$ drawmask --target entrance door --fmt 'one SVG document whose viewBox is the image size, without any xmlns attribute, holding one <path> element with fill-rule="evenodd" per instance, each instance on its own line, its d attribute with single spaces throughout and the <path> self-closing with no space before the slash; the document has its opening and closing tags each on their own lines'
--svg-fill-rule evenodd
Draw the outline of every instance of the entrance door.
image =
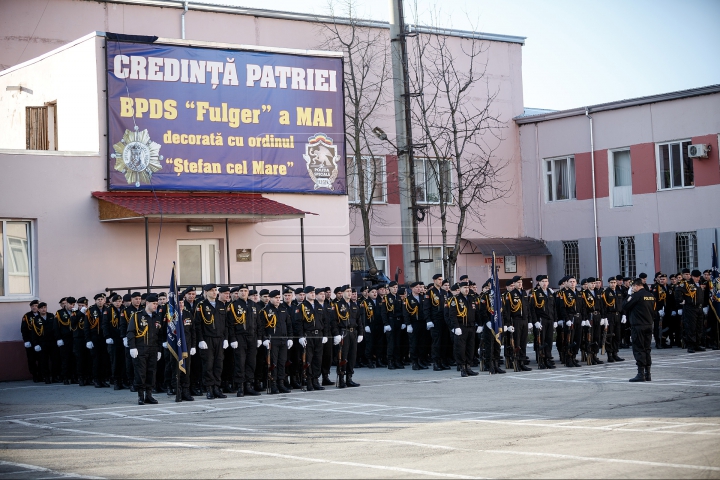
<svg viewBox="0 0 720 480">
<path fill-rule="evenodd" d="M 219 240 L 178 240 L 178 276 L 180 285 L 191 285 L 198 286 L 209 283 L 218 283 L 217 273 L 219 270 Z"/>
</svg>

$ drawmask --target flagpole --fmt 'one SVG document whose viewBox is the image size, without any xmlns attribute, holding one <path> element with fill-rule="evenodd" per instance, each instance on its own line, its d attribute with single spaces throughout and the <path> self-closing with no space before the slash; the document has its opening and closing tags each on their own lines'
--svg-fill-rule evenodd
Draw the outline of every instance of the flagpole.
<svg viewBox="0 0 720 480">
<path fill-rule="evenodd" d="M 180 381 L 180 368 L 179 368 L 182 357 L 182 353 L 180 353 L 179 358 L 176 359 L 177 364 L 176 367 L 176 391 L 175 402 L 182 402 L 182 397 Z M 173 261 L 173 272 L 172 277 L 176 280 L 172 286 L 173 290 L 173 296 L 175 304 L 175 316 L 177 320 L 178 315 L 182 316 L 182 311 L 178 312 L 179 305 L 177 288 L 176 265 Z M 176 328 L 184 328 L 184 326 L 181 322 L 176 320 Z"/>
</svg>

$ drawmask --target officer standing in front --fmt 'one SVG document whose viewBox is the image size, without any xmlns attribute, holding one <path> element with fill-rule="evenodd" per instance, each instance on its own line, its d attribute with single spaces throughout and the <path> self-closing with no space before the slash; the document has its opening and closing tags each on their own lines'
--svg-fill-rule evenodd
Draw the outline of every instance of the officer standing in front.
<svg viewBox="0 0 720 480">
<path fill-rule="evenodd" d="M 152 293 L 147 295 L 145 309 L 133 313 L 128 325 L 127 338 L 131 356 L 134 363 L 135 387 L 138 394 L 138 404 L 143 406 L 145 403 L 156 404 L 159 402 L 152 396 L 152 384 L 157 363 L 161 355 L 161 346 L 162 340 L 159 334 L 162 328 L 162 320 L 157 313 L 158 296 Z"/>
<path fill-rule="evenodd" d="M 642 279 L 638 278 L 633 283 L 624 302 L 623 309 L 629 314 L 630 320 L 633 353 L 638 370 L 637 376 L 628 381 L 632 382 L 638 382 L 651 381 L 651 343 L 653 331 L 653 322 L 656 300 L 654 295 L 645 287 Z"/>
<path fill-rule="evenodd" d="M 207 284 L 202 287 L 206 298 L 197 305 L 194 318 L 196 335 L 203 364 L 203 377 L 208 399 L 221 398 L 227 398 L 220 388 L 223 363 L 223 357 L 224 349 L 229 345 L 226 324 L 226 311 L 225 304 L 218 300 L 218 292 L 216 284 Z"/>
</svg>

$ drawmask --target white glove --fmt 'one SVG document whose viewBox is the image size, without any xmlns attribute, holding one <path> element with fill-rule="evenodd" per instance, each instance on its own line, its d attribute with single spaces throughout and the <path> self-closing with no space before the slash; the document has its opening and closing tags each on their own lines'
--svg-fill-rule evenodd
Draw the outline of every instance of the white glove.
<svg viewBox="0 0 720 480">
<path fill-rule="evenodd" d="M 664 307 L 662 308 L 658 311 L 658 313 L 660 317 L 664 317 L 665 316 Z"/>
<path fill-rule="evenodd" d="M 166 349 L 168 348 L 168 344 L 167 342 L 163 342 L 162 345 L 163 348 Z"/>
<path fill-rule="evenodd" d="M 457 337 L 458 336 L 462 335 L 462 330 L 460 328 L 456 328 L 454 329 L 454 333 Z"/>
<path fill-rule="evenodd" d="M 233 349 L 237 349 L 238 347 L 238 342 L 236 341 L 232 342 L 231 341 L 230 345 Z"/>
<path fill-rule="evenodd" d="M 323 344 L 327 343 L 328 339 L 328 337 L 322 337 L 322 344 Z"/>
<path fill-rule="evenodd" d="M 306 346 L 307 342 L 306 338 L 302 337 L 299 339 L 299 343 L 304 349 Z"/>
<path fill-rule="evenodd" d="M 362 342 L 364 338 L 361 334 L 359 337 L 358 335 L 358 340 L 357 338 L 358 343 Z"/>
<path fill-rule="evenodd" d="M 267 348 L 270 348 L 270 340 L 266 340 L 261 343 Z"/>
<path fill-rule="evenodd" d="M 42 350 L 40 345 L 36 345 L 34 348 L 34 349 L 36 352 L 40 352 Z"/>
<path fill-rule="evenodd" d="M 401 324 L 401 328 L 402 330 L 406 329 L 406 324 Z"/>
<path fill-rule="evenodd" d="M 478 334 L 482 332 L 483 328 L 483 326 L 478 326 L 476 330 L 476 334 L 477 332 Z"/>
<path fill-rule="evenodd" d="M 31 348 L 32 346 L 33 345 L 29 342 L 25 342 L 24 344 L 25 348 Z"/>
<path fill-rule="evenodd" d="M 190 355 L 192 356 L 196 354 L 196 350 L 193 346 L 190 350 Z"/>
<path fill-rule="evenodd" d="M 391 326 L 387 325 L 385 326 L 384 327 L 384 332 L 390 332 L 391 330 Z"/>
<path fill-rule="evenodd" d="M 677 313 L 678 315 L 682 315 L 683 311 L 682 309 L 678 309 Z"/>
<path fill-rule="evenodd" d="M 227 349 L 229 345 L 228 340 L 224 340 L 222 346 L 223 349 Z"/>
<path fill-rule="evenodd" d="M 514 333 L 514 326 L 509 326 L 504 329 L 508 332 Z"/>
<path fill-rule="evenodd" d="M 200 343 L 199 341 L 198 347 L 203 350 L 209 349 L 208 348 L 207 343 L 205 341 L 201 341 Z"/>
<path fill-rule="evenodd" d="M 94 347 L 94 345 L 92 341 L 90 341 L 86 343 L 86 348 L 91 349 L 95 348 Z"/>
<path fill-rule="evenodd" d="M 114 344 L 114 342 L 112 338 L 107 338 L 106 340 L 106 344 L 110 345 Z"/>
<path fill-rule="evenodd" d="M 709 311 L 709 306 L 708 308 L 707 306 L 702 309 L 704 315 L 707 315 Z"/>
<path fill-rule="evenodd" d="M 365 332 L 367 333 L 371 333 L 371 331 L 370 326 L 365 326 Z"/>
<path fill-rule="evenodd" d="M 621 321 L 622 324 L 625 324 L 627 320 L 625 315 L 623 315 Z"/>
<path fill-rule="evenodd" d="M 123 338 L 123 344 L 127 349 L 129 345 L 128 344 L 128 340 L 125 336 L 125 338 Z"/>
<path fill-rule="evenodd" d="M 558 326 L 558 322 L 554 322 L 553 324 L 553 328 L 557 328 Z"/>
<path fill-rule="evenodd" d="M 77 306 L 73 306 L 72 311 L 75 312 L 78 310 Z"/>
<path fill-rule="evenodd" d="M 557 323 L 556 321 L 556 325 L 562 328 L 564 325 L 564 321 L 560 320 Z"/>
<path fill-rule="evenodd" d="M 82 314 L 86 313 L 87 309 L 84 305 L 80 310 Z"/>
<path fill-rule="evenodd" d="M 413 333 L 413 329 L 412 325 L 407 325 L 407 333 L 411 334 Z"/>
<path fill-rule="evenodd" d="M 160 361 L 162 354 L 161 352 L 157 352 L 157 361 Z"/>
<path fill-rule="evenodd" d="M 677 311 L 672 311 L 672 312 L 671 316 L 675 316 L 677 315 Z"/>
<path fill-rule="evenodd" d="M 528 322 L 528 329 L 531 330 L 532 330 L 533 326 L 532 322 Z"/>
<path fill-rule="evenodd" d="M 487 328 L 492 329 L 493 327 L 491 322 L 487 322 L 486 325 Z"/>
<path fill-rule="evenodd" d="M 333 341 L 334 345 L 339 345 L 341 340 L 341 336 L 339 335 L 337 335 L 333 337 Z"/>
<path fill-rule="evenodd" d="M 136 358 L 138 355 L 138 350 L 134 348 L 132 349 L 130 349 L 130 355 L 132 358 Z"/>
<path fill-rule="evenodd" d="M 258 339 L 257 342 L 257 348 L 260 348 L 261 344 L 262 346 L 262 341 Z"/>
<path fill-rule="evenodd" d="M 586 326 L 588 327 L 590 326 L 590 322 L 587 320 L 581 323 L 582 326 Z"/>
<path fill-rule="evenodd" d="M 433 328 L 434 327 L 434 323 L 432 322 L 427 322 L 426 325 L 427 329 L 429 330 Z"/>
<path fill-rule="evenodd" d="M 57 339 L 57 343 L 56 341 L 58 347 L 60 347 L 64 346 L 64 343 L 62 339 L 58 340 Z"/>
<path fill-rule="evenodd" d="M 292 347 L 293 343 L 294 342 L 290 339 L 288 339 L 287 342 L 288 349 L 290 349 Z"/>
<path fill-rule="evenodd" d="M 534 327 L 538 330 L 542 330 L 542 326 L 540 322 L 536 322 L 534 325 Z"/>
</svg>

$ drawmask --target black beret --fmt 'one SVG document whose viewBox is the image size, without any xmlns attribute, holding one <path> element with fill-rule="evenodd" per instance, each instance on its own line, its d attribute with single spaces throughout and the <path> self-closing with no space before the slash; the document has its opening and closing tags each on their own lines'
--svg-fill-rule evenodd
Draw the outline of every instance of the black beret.
<svg viewBox="0 0 720 480">
<path fill-rule="evenodd" d="M 168 296 L 166 292 L 160 292 L 159 294 L 158 292 L 158 297 L 166 297 Z"/>
<path fill-rule="evenodd" d="M 398 295 L 401 295 L 406 294 L 406 288 L 401 286 L 398 290 Z"/>
<path fill-rule="evenodd" d="M 384 283 L 379 283 L 377 286 L 378 289 L 383 288 L 387 288 L 387 285 Z"/>
<path fill-rule="evenodd" d="M 78 298 L 77 303 L 83 304 L 87 304 L 88 301 L 86 297 L 83 296 L 83 297 Z"/>
<path fill-rule="evenodd" d="M 608 282 L 616 281 L 616 277 L 611 276 L 611 277 L 608 278 Z"/>
<path fill-rule="evenodd" d="M 642 279 L 646 279 L 647 278 L 647 274 L 645 272 L 641 272 L 638 277 L 638 278 Z"/>
<path fill-rule="evenodd" d="M 238 292 L 240 289 L 241 288 L 237 286 L 230 289 L 231 294 L 232 293 Z"/>
<path fill-rule="evenodd" d="M 208 283 L 210 284 L 205 284 L 202 289 L 204 290 L 202 291 L 209 291 L 215 288 L 217 288 L 217 285 L 213 283 Z"/>
<path fill-rule="evenodd" d="M 469 286 L 469 283 L 466 281 L 462 281 L 458 283 L 458 286 L 461 287 L 465 287 Z"/>
<path fill-rule="evenodd" d="M 572 275 L 568 275 L 566 278 L 566 281 L 568 281 L 572 279 L 576 279 L 576 277 Z"/>
<path fill-rule="evenodd" d="M 587 280 L 587 282 L 594 282 L 596 281 L 595 277 L 588 277 Z"/>
<path fill-rule="evenodd" d="M 350 285 L 346 285 L 348 284 L 344 285 L 340 287 L 341 291 L 345 291 L 351 288 Z M 354 291 L 355 291 L 355 289 L 351 289 Z"/>
<path fill-rule="evenodd" d="M 414 282 L 410 284 L 410 288 L 413 288 L 419 285 L 423 285 L 423 283 L 418 281 L 417 281 L 415 282 Z"/>
<path fill-rule="evenodd" d="M 390 287 L 397 286 L 398 284 L 398 282 L 396 281 L 391 281 L 388 286 Z"/>
<path fill-rule="evenodd" d="M 126 294 L 124 295 L 123 296 L 123 301 L 126 302 L 131 301 L 131 296 L 130 294 Z"/>
<path fill-rule="evenodd" d="M 459 286 L 456 282 L 455 284 L 453 284 L 450 288 L 451 291 L 455 291 L 459 290 Z"/>
<path fill-rule="evenodd" d="M 565 277 L 561 278 L 558 282 L 558 286 L 561 286 L 566 280 L 566 278 Z"/>
<path fill-rule="evenodd" d="M 316 295 L 320 293 L 325 293 L 325 290 L 322 288 L 317 288 L 316 287 L 315 292 Z"/>
<path fill-rule="evenodd" d="M 691 271 L 687 268 L 684 268 L 681 270 L 681 274 L 687 274 L 685 273 L 689 274 L 690 272 Z"/>
<path fill-rule="evenodd" d="M 468 281 L 469 286 L 476 286 L 477 284 L 473 281 L 469 280 L 471 281 Z"/>
<path fill-rule="evenodd" d="M 332 290 L 329 286 L 325 286 L 327 287 L 324 287 L 324 291 L 328 293 L 332 292 Z"/>
<path fill-rule="evenodd" d="M 121 295 L 115 294 L 114 294 L 110 297 L 110 301 L 113 302 L 117 301 L 122 299 L 123 298 L 119 296 Z"/>
<path fill-rule="evenodd" d="M 546 275 L 537 275 L 536 277 L 536 281 L 539 282 L 543 280 L 548 279 L 548 276 Z"/>
<path fill-rule="evenodd" d="M 148 295 L 148 293 L 145 293 L 141 294 L 141 300 L 146 300 Z"/>
<path fill-rule="evenodd" d="M 336 287 L 333 292 L 335 294 L 341 293 L 342 289 L 341 287 Z"/>
<path fill-rule="evenodd" d="M 522 278 L 521 276 L 517 275 L 515 275 L 512 279 L 513 283 L 521 280 Z"/>
<path fill-rule="evenodd" d="M 368 288 L 368 292 L 375 290 L 379 289 L 377 285 L 373 285 Z"/>
<path fill-rule="evenodd" d="M 153 293 L 151 293 L 147 295 L 146 300 L 148 302 L 157 302 L 158 300 L 158 295 Z"/>
<path fill-rule="evenodd" d="M 629 277 L 623 277 L 623 279 L 621 279 L 625 282 L 626 281 L 630 281 L 633 279 Z"/>
<path fill-rule="evenodd" d="M 694 277 L 700 277 L 702 275 L 700 271 L 696 269 L 695 269 L 691 272 L 691 276 Z"/>
<path fill-rule="evenodd" d="M 184 296 L 191 292 L 195 290 L 195 287 L 193 286 L 189 286 L 183 290 L 180 294 Z"/>
<path fill-rule="evenodd" d="M 236 287 L 240 290 L 241 289 L 248 289 L 249 291 L 249 288 L 247 284 L 241 284 Z"/>
<path fill-rule="evenodd" d="M 618 280 L 622 281 L 623 279 L 623 275 L 621 274 L 619 274 L 615 276 L 615 279 Z"/>
<path fill-rule="evenodd" d="M 302 289 L 300 293 L 304 293 L 306 294 L 311 292 L 315 292 L 316 290 L 314 286 L 307 286 L 303 289 Z"/>
<path fill-rule="evenodd" d="M 283 290 L 283 294 L 292 294 L 296 293 L 296 291 L 290 287 L 285 287 Z"/>
<path fill-rule="evenodd" d="M 71 297 L 66 297 L 66 299 L 65 299 L 68 304 L 73 304 L 77 302 L 77 301 L 74 297 L 70 296 Z"/>
<path fill-rule="evenodd" d="M 47 307 L 47 303 L 45 302 L 39 302 L 38 304 L 38 308 L 40 308 Z"/>
<path fill-rule="evenodd" d="M 358 293 L 358 292 L 357 288 L 353 288 L 347 287 L 350 288 L 351 292 L 354 293 Z M 346 288 L 345 290 L 347 290 Z"/>
<path fill-rule="evenodd" d="M 258 291 L 255 289 L 249 290 L 249 295 L 254 295 L 258 294 Z"/>
<path fill-rule="evenodd" d="M 587 278 L 583 278 L 582 280 L 581 278 L 580 284 L 583 285 L 587 283 L 588 283 L 588 279 Z"/>
<path fill-rule="evenodd" d="M 461 281 L 465 280 L 469 278 L 467 274 L 460 276 L 459 280 Z"/>
<path fill-rule="evenodd" d="M 510 286 L 514 284 L 514 281 L 511 279 L 506 281 L 506 286 Z"/>
<path fill-rule="evenodd" d="M 218 288 L 218 293 L 230 292 L 230 288 L 227 286 L 222 286 Z"/>
<path fill-rule="evenodd" d="M 262 296 L 267 295 L 271 292 L 267 289 L 261 289 L 259 293 L 261 297 Z"/>
<path fill-rule="evenodd" d="M 444 279 L 441 284 L 442 285 L 449 284 L 449 280 L 448 279 Z"/>
<path fill-rule="evenodd" d="M 59 302 L 60 304 L 66 301 L 67 299 L 67 297 L 63 297 Z"/>
<path fill-rule="evenodd" d="M 432 279 L 435 280 L 439 278 L 442 278 L 443 275 L 439 273 L 438 273 L 434 275 L 433 275 Z"/>
<path fill-rule="evenodd" d="M 368 286 L 365 285 L 361 287 L 360 292 L 364 292 L 369 290 Z"/>
<path fill-rule="evenodd" d="M 272 298 L 280 296 L 280 291 L 278 290 L 273 290 L 268 293 L 268 295 L 271 299 Z"/>
<path fill-rule="evenodd" d="M 39 304 L 39 300 L 32 300 L 29 304 L 30 306 L 37 305 Z"/>
<path fill-rule="evenodd" d="M 299 287 L 294 290 L 295 295 L 296 294 L 299 294 L 306 293 L 302 287 Z"/>
</svg>

